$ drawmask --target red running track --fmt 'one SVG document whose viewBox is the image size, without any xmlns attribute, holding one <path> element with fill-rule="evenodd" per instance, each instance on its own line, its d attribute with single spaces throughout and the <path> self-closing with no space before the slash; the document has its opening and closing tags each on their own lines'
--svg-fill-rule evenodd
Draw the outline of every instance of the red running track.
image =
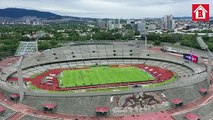
<svg viewBox="0 0 213 120">
<path fill-rule="evenodd" d="M 139 84 L 143 84 L 158 83 L 163 82 L 172 78 L 174 75 L 172 72 L 166 69 L 153 66 L 148 66 L 144 64 L 134 64 L 128 66 L 134 66 L 146 71 L 147 72 L 148 72 L 155 77 L 155 80 L 150 81 L 136 82 L 121 83 L 107 84 L 95 85 L 85 86 L 81 86 L 65 88 L 61 88 L 59 87 L 59 83 L 57 78 L 58 77 L 53 77 L 53 84 L 51 85 L 45 84 L 41 84 L 44 79 L 51 74 L 56 74 L 56 76 L 57 76 L 64 70 L 68 70 L 85 69 L 90 69 L 87 67 L 88 68 L 83 68 L 65 69 L 52 69 L 39 75 L 34 78 L 25 78 L 23 79 L 27 82 L 30 82 L 35 86 L 38 88 L 46 90 L 60 91 L 73 90 L 85 89 L 98 88 L 115 87 L 132 85 Z M 16 81 L 19 79 L 17 78 L 10 78 L 7 80 L 12 81 Z M 115 66 L 110 66 L 113 67 L 122 67 L 118 65 L 113 65 Z M 124 68 L 126 66 L 125 64 Z"/>
</svg>

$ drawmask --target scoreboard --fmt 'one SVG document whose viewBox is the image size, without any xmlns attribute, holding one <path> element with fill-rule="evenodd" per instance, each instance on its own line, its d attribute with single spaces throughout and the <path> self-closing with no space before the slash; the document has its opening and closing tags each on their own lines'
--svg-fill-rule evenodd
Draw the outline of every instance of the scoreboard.
<svg viewBox="0 0 213 120">
<path fill-rule="evenodd" d="M 199 57 L 195 55 L 191 54 L 183 54 L 183 59 L 190 61 L 194 63 L 198 63 L 199 59 Z"/>
</svg>

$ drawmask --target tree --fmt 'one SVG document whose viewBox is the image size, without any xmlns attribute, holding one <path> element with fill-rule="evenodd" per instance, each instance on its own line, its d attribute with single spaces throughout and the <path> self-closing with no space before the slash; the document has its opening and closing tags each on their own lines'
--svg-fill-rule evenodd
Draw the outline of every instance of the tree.
<svg viewBox="0 0 213 120">
<path fill-rule="evenodd" d="M 38 47 L 39 50 L 46 50 L 51 48 L 51 47 L 48 41 L 40 41 Z"/>
<path fill-rule="evenodd" d="M 161 44 L 162 43 L 158 40 L 155 40 L 153 44 L 153 45 L 157 46 Z"/>
</svg>

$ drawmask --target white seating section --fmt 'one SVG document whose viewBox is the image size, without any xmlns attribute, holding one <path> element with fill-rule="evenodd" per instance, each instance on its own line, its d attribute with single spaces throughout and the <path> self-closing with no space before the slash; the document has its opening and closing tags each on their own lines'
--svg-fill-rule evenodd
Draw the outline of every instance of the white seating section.
<svg viewBox="0 0 213 120">
<path fill-rule="evenodd" d="M 33 54 L 32 56 L 25 56 L 23 63 L 22 68 L 28 68 L 23 70 L 24 77 L 29 77 L 43 72 L 49 69 L 71 68 L 78 66 L 84 66 L 100 64 L 145 64 L 162 67 L 165 67 L 181 76 L 190 76 L 194 73 L 198 73 L 205 70 L 205 67 L 192 63 L 185 63 L 183 59 L 179 57 L 173 56 L 162 52 L 156 51 L 144 50 L 141 44 L 135 44 L 127 42 L 113 42 L 112 44 L 84 45 L 72 45 L 45 51 L 40 53 Z M 0 75 L 0 79 L 4 81 L 8 78 L 7 77 L 16 72 L 16 68 L 14 64 L 2 70 L 6 74 Z M 169 61 L 185 65 L 189 67 L 189 68 L 168 62 L 161 62 L 162 60 Z M 145 60 L 135 59 L 106 59 L 108 58 L 125 58 L 142 58 Z M 87 61 L 82 59 L 97 59 L 95 60 L 91 60 Z M 72 60 L 76 60 L 77 61 L 68 62 Z M 157 59 L 155 60 L 148 60 L 150 59 Z M 30 67 L 34 65 L 36 67 Z M 17 76 L 16 74 L 11 76 Z M 103 58 L 105 59 L 99 60 Z"/>
<path fill-rule="evenodd" d="M 107 65 L 112 64 L 145 64 L 154 66 L 163 67 L 168 69 L 174 72 L 180 76 L 190 76 L 194 73 L 193 72 L 191 69 L 172 63 L 165 62 L 150 60 L 134 60 L 128 59 L 130 60 L 119 59 L 115 59 L 117 60 L 99 60 L 101 61 L 96 60 L 86 61 L 71 62 L 53 63 L 55 64 L 42 65 L 34 67 L 24 70 L 23 71 L 23 76 L 27 78 L 28 78 L 34 75 L 44 72 L 49 69 L 56 69 L 67 68 L 71 68 L 81 66 L 87 66 L 96 65 L 96 63 L 100 64 L 104 65 L 103 64 Z M 14 74 L 13 77 L 17 77 L 17 74 Z"/>
</svg>

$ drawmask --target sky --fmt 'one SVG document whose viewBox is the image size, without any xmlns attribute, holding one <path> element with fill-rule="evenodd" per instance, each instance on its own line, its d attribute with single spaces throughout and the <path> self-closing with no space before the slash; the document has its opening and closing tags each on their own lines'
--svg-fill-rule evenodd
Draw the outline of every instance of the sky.
<svg viewBox="0 0 213 120">
<path fill-rule="evenodd" d="M 191 7 L 193 3 L 206 3 L 210 4 L 210 10 L 212 10 L 213 0 L 0 0 L 0 7 L 1 9 L 6 8 L 21 8 L 38 10 L 43 11 L 47 11 L 55 13 L 60 15 L 84 17 L 103 18 L 150 18 L 161 17 L 165 15 L 169 15 L 171 14 L 174 16 L 191 16 Z M 213 15 L 212 13 L 210 12 L 211 16 Z"/>
</svg>

